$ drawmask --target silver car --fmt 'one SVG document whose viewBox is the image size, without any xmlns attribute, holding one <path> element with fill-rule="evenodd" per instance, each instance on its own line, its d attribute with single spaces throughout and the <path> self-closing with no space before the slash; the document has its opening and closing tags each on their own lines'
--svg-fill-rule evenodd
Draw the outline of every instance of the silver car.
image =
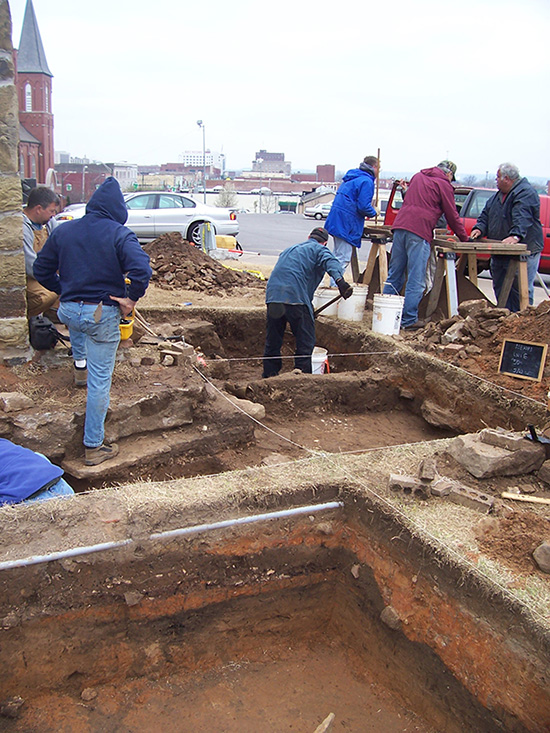
<svg viewBox="0 0 550 733">
<path fill-rule="evenodd" d="M 304 216 L 314 218 L 318 220 L 327 218 L 332 206 L 332 201 L 331 203 L 321 204 L 311 207 L 306 207 L 304 211 Z"/>
<path fill-rule="evenodd" d="M 200 246 L 200 225 L 205 222 L 211 222 L 214 228 L 214 234 L 237 236 L 239 229 L 236 212 L 232 209 L 215 207 L 195 202 L 188 196 L 170 192 L 137 192 L 124 195 L 128 212 L 127 226 L 135 233 L 140 242 L 149 242 L 168 232 L 180 232 L 186 240 Z M 58 223 L 80 218 L 85 215 L 85 203 L 80 207 L 62 212 L 55 217 Z"/>
</svg>

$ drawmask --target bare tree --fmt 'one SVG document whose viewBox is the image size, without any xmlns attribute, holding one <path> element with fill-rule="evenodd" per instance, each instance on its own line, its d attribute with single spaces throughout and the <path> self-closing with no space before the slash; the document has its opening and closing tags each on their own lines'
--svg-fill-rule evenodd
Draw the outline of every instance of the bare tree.
<svg viewBox="0 0 550 733">
<path fill-rule="evenodd" d="M 231 181 L 226 181 L 224 185 L 223 189 L 218 195 L 215 204 L 218 207 L 229 208 L 237 206 L 238 200 L 234 185 Z"/>
<path fill-rule="evenodd" d="M 467 174 L 469 175 L 466 175 L 460 179 L 460 183 L 467 186 L 475 186 L 478 181 L 477 177 L 476 176 L 472 174 Z"/>
</svg>

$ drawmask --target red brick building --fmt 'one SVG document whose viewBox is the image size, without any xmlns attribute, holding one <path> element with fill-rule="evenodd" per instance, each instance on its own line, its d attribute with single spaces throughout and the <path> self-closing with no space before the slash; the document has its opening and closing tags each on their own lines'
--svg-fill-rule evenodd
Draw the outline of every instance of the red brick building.
<svg viewBox="0 0 550 733">
<path fill-rule="evenodd" d="M 51 183 L 47 179 L 49 170 L 54 168 L 53 116 L 52 107 L 52 74 L 48 66 L 33 6 L 32 0 L 27 0 L 20 41 L 18 50 L 14 50 L 15 80 L 18 93 L 20 129 L 19 164 L 21 178 L 35 178 L 38 183 Z"/>
</svg>

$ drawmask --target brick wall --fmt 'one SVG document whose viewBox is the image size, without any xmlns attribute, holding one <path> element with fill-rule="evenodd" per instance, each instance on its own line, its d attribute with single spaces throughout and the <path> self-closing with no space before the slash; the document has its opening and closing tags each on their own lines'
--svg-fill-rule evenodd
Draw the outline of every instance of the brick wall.
<svg viewBox="0 0 550 733">
<path fill-rule="evenodd" d="M 11 34 L 12 29 L 9 5 L 6 0 L 0 0 L 0 357 L 0 361 L 26 360 L 30 355 L 26 314 L 25 287 L 25 274 L 22 227 L 22 192 L 18 169 L 17 148 L 19 136 L 18 129 L 18 103 L 14 77 Z"/>
</svg>

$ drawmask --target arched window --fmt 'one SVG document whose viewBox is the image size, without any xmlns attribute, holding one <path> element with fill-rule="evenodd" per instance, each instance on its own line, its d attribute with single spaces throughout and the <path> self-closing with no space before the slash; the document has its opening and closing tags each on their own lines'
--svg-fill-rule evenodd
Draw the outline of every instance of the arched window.
<svg viewBox="0 0 550 733">
<path fill-rule="evenodd" d="M 25 157 L 23 152 L 22 151 L 20 152 L 19 161 L 20 175 L 25 178 Z"/>
<path fill-rule="evenodd" d="M 27 82 L 25 85 L 25 111 L 29 112 L 32 111 L 32 89 L 31 84 Z"/>
<path fill-rule="evenodd" d="M 31 159 L 31 178 L 36 178 L 37 167 L 36 164 L 36 158 L 34 154 L 32 154 Z"/>
<path fill-rule="evenodd" d="M 46 85 L 44 89 L 45 103 L 45 112 L 49 113 L 50 109 L 49 108 L 49 89 L 47 85 Z"/>
</svg>

